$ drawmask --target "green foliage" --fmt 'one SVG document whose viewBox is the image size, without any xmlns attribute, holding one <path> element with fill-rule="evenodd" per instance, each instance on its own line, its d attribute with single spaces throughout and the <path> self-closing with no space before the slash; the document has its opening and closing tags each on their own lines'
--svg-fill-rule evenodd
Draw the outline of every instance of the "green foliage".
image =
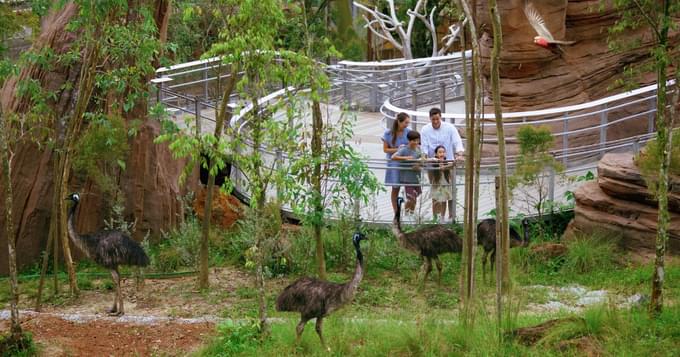
<svg viewBox="0 0 680 357">
<path fill-rule="evenodd" d="M 566 273 L 585 274 L 600 269 L 611 267 L 616 263 L 617 238 L 610 235 L 602 234 L 598 234 L 590 236 L 579 236 L 571 240 L 567 243 L 568 251 L 563 268 Z"/>
<path fill-rule="evenodd" d="M 128 132 L 123 118 L 115 115 L 93 114 L 87 116 L 89 124 L 80 137 L 76 146 L 80 149 L 74 154 L 73 168 L 89 176 L 104 192 L 109 193 L 115 191 L 117 186 L 115 179 L 115 173 L 119 170 L 124 170 L 126 165 L 124 160 L 128 152 Z"/>
<path fill-rule="evenodd" d="M 231 356 L 249 351 L 253 351 L 259 344 L 260 329 L 258 321 L 250 320 L 241 323 L 228 320 L 217 325 L 217 335 L 206 348 L 201 351 L 200 356 Z"/>
<path fill-rule="evenodd" d="M 508 184 L 511 190 L 522 186 L 525 191 L 522 196 L 522 199 L 535 208 L 540 218 L 545 213 L 551 213 L 555 207 L 554 202 L 548 203 L 548 194 L 550 175 L 551 170 L 556 176 L 561 174 L 564 170 L 563 165 L 554 158 L 550 152 L 554 140 L 548 127 L 535 127 L 526 125 L 521 127 L 517 134 L 517 138 L 520 145 L 520 151 L 513 174 L 508 180 Z"/>
<path fill-rule="evenodd" d="M 320 157 L 315 157 L 308 142 L 302 140 L 294 157 L 291 158 L 291 174 L 288 186 L 286 201 L 291 202 L 295 213 L 307 224 L 315 225 L 323 222 L 325 217 L 329 216 L 332 211 L 349 213 L 353 211 L 353 203 L 358 202 L 366 205 L 372 195 L 384 189 L 382 185 L 370 170 L 365 162 L 366 158 L 355 151 L 349 142 L 353 136 L 353 126 L 356 118 L 345 111 L 333 125 L 325 125 L 321 134 L 322 152 Z M 314 164 L 321 165 L 321 180 L 335 183 L 331 185 L 324 185 L 320 197 L 313 189 L 311 184 L 314 173 Z M 311 124 L 305 124 L 300 131 L 303 137 L 307 138 L 313 136 Z M 316 206 L 324 207 L 322 211 L 315 211 Z"/>
<path fill-rule="evenodd" d="M 527 125 L 521 127 L 517 134 L 517 138 L 520 145 L 520 151 L 515 171 L 509 182 L 511 188 L 514 188 L 521 184 L 532 185 L 536 185 L 547 169 L 552 169 L 557 173 L 561 173 L 564 169 L 562 165 L 551 155 L 550 150 L 553 146 L 554 140 L 549 128 L 545 127 L 535 127 Z"/>
<path fill-rule="evenodd" d="M 224 16 L 225 11 L 223 1 L 199 0 L 181 0 L 172 2 L 172 10 L 174 15 L 170 17 L 167 47 L 173 55 L 175 64 L 195 60 L 208 50 L 218 39 L 219 29 L 224 26 Z"/>
<path fill-rule="evenodd" d="M 37 348 L 30 333 L 23 333 L 18 341 L 14 340 L 10 335 L 0 335 L 0 357 L 28 357 L 37 355 Z"/>
<path fill-rule="evenodd" d="M 644 150 L 639 153 L 635 159 L 636 164 L 639 168 L 651 192 L 657 192 L 656 188 L 658 183 L 658 171 L 661 161 L 659 153 L 660 149 L 656 140 L 649 141 Z M 671 155 L 669 173 L 673 175 L 680 175 L 680 130 L 676 129 L 673 131 L 670 157 Z"/>
<path fill-rule="evenodd" d="M 153 244 L 145 240 L 145 249 L 150 258 L 151 265 L 152 269 L 162 272 L 167 272 L 176 271 L 183 267 L 186 268 L 195 268 L 197 263 L 197 258 L 201 233 L 200 225 L 198 221 L 195 217 L 188 217 L 185 221 L 181 223 L 178 229 L 169 233 L 165 233 L 157 244 Z"/>
</svg>

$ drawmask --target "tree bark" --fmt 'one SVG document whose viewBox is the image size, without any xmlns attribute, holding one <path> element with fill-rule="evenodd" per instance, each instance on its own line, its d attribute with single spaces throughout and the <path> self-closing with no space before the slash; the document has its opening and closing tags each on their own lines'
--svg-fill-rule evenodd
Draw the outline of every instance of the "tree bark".
<svg viewBox="0 0 680 357">
<path fill-rule="evenodd" d="M 209 244 L 210 228 L 212 215 L 213 187 L 215 183 L 215 160 L 209 161 L 209 176 L 207 186 L 207 192 L 205 202 L 205 209 L 202 227 L 202 234 L 200 248 L 199 289 L 209 289 Z M 232 69 L 224 91 L 222 97 L 216 119 L 216 124 L 214 134 L 216 140 L 212 147 L 213 154 L 217 153 L 220 138 L 222 134 L 225 123 L 227 123 L 231 120 L 232 112 L 228 109 L 228 102 L 235 86 L 238 70 L 235 69 L 235 65 L 232 64 Z"/>
<path fill-rule="evenodd" d="M 491 78 L 498 143 L 499 159 L 500 189 L 499 195 L 501 212 L 497 212 L 497 223 L 501 228 L 500 236 L 501 246 L 501 260 L 500 265 L 496 268 L 502 271 L 502 279 L 503 287 L 506 291 L 511 288 L 511 284 L 509 270 L 509 225 L 508 192 L 507 171 L 505 141 L 501 102 L 499 65 L 502 42 L 502 34 L 501 21 L 496 0 L 489 0 L 494 40 L 494 44 L 491 57 Z"/>
<path fill-rule="evenodd" d="M 658 175 L 657 194 L 658 200 L 658 229 L 656 239 L 656 252 L 652 285 L 652 291 L 650 303 L 650 314 L 655 315 L 661 314 L 663 307 L 663 288 L 665 276 L 665 256 L 670 220 L 668 209 L 668 185 L 671 154 L 671 128 L 669 128 L 669 117 L 666 112 L 667 92 L 667 68 L 669 61 L 668 34 L 671 22 L 670 15 L 670 0 L 665 0 L 664 5 L 664 12 L 661 21 L 661 28 L 659 32 L 658 44 L 661 54 L 656 59 L 657 81 L 657 111 L 656 115 L 657 135 L 657 146 L 658 150 L 656 154 L 660 160 Z"/>
<path fill-rule="evenodd" d="M 19 300 L 19 293 L 16 258 L 16 235 L 14 231 L 14 224 L 12 212 L 13 202 L 13 195 L 11 177 L 11 164 L 9 155 L 9 125 L 0 110 L 0 160 L 2 167 L 2 178 L 5 182 L 4 186 L 5 188 L 5 227 L 8 246 L 8 254 L 9 276 L 11 288 L 10 305 L 11 314 L 10 331 L 10 336 L 15 341 L 21 340 L 22 331 L 19 318 L 18 304 Z"/>
<path fill-rule="evenodd" d="M 324 243 L 322 238 L 323 208 L 322 200 L 323 200 L 321 189 L 321 168 L 322 140 L 323 122 L 320 108 L 320 104 L 318 100 L 314 100 L 312 104 L 312 132 L 312 141 L 311 145 L 313 165 L 312 182 L 312 187 L 314 191 L 314 207 L 313 232 L 316 245 L 316 256 L 319 278 L 325 280 L 326 278 L 326 268 L 324 250 Z"/>
<path fill-rule="evenodd" d="M 480 49 L 475 19 L 470 6 L 466 0 L 459 0 L 459 5 L 463 10 L 468 21 L 468 27 L 470 31 L 470 42 L 472 49 L 472 82 L 468 87 L 469 89 L 466 93 L 467 102 L 466 107 L 466 134 L 468 138 L 468 144 L 466 162 L 466 177 L 465 222 L 466 226 L 464 244 L 464 285 L 462 290 L 466 304 L 466 320 L 472 317 L 468 315 L 472 310 L 474 291 L 476 240 L 477 207 L 479 192 L 479 176 L 476 167 L 481 155 L 477 143 L 482 139 L 475 127 L 481 119 L 477 115 L 482 106 L 477 102 L 481 102 L 481 90 L 477 87 L 481 85 L 480 67 L 481 69 Z M 468 81 L 466 71 L 466 80 Z"/>
</svg>

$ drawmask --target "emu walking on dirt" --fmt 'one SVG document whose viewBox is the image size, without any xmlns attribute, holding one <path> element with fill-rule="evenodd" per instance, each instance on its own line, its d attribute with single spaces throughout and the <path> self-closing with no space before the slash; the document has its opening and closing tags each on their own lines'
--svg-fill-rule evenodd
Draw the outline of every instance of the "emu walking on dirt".
<svg viewBox="0 0 680 357">
<path fill-rule="evenodd" d="M 462 240 L 453 230 L 442 225 L 429 226 L 417 229 L 416 231 L 405 233 L 402 231 L 400 221 L 401 205 L 404 201 L 402 197 L 398 197 L 397 210 L 393 221 L 392 228 L 393 233 L 398 239 L 401 246 L 418 254 L 423 258 L 423 264 L 420 271 L 425 271 L 423 280 L 423 284 L 432 270 L 432 260 L 436 263 L 438 274 L 438 284 L 441 284 L 442 268 L 442 264 L 438 256 L 445 253 L 460 253 L 462 250 Z"/>
<path fill-rule="evenodd" d="M 139 244 L 124 233 L 116 230 L 105 231 L 99 231 L 91 235 L 79 235 L 76 231 L 74 225 L 74 217 L 76 209 L 79 203 L 80 197 L 77 193 L 73 193 L 65 199 L 73 201 L 73 204 L 69 211 L 68 218 L 68 230 L 70 238 L 74 243 L 86 256 L 102 266 L 110 269 L 113 280 L 116 285 L 116 294 L 112 308 L 106 312 L 113 316 L 120 316 L 124 314 L 123 299 L 121 291 L 120 275 L 118 269 L 119 265 L 139 266 L 143 267 L 149 265 L 149 258 Z"/>
<path fill-rule="evenodd" d="M 353 235 L 353 242 L 356 252 L 357 263 L 352 280 L 344 284 L 334 283 L 304 276 L 287 286 L 277 298 L 276 303 L 277 311 L 301 312 L 301 319 L 296 328 L 296 346 L 299 342 L 306 324 L 311 318 L 316 318 L 316 331 L 324 348 L 326 345 L 322 334 L 323 318 L 343 306 L 351 302 L 364 273 L 364 262 L 360 247 L 360 241 L 366 239 L 364 235 L 358 232 Z"/>
<path fill-rule="evenodd" d="M 486 266 L 489 255 L 490 255 L 490 268 L 492 272 L 494 268 L 496 249 L 496 220 L 492 218 L 479 221 L 477 228 L 477 244 L 482 246 L 484 250 L 482 258 L 482 266 L 483 278 L 486 274 Z M 529 243 L 529 233 L 528 220 L 523 218 L 522 222 L 522 226 L 524 233 L 524 240 L 514 227 L 510 226 L 510 247 L 525 246 Z"/>
</svg>

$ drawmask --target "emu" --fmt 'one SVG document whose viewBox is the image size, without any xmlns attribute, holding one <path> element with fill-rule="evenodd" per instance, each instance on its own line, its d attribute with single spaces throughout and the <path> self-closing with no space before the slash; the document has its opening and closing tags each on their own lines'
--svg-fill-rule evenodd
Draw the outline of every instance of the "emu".
<svg viewBox="0 0 680 357">
<path fill-rule="evenodd" d="M 306 324 L 311 318 L 316 318 L 316 330 L 322 345 L 326 347 L 322 332 L 323 319 L 331 313 L 352 301 L 358 286 L 362 279 L 365 267 L 362 253 L 360 249 L 360 241 L 368 239 L 361 233 L 357 232 L 353 236 L 353 244 L 355 248 L 357 261 L 353 277 L 349 282 L 343 284 L 335 283 L 308 277 L 302 277 L 286 287 L 276 299 L 276 311 L 300 312 L 301 318 L 296 328 L 296 346 L 299 342 Z"/>
<path fill-rule="evenodd" d="M 486 265 L 490 254 L 490 269 L 492 272 L 494 268 L 496 249 L 496 220 L 492 218 L 488 218 L 479 222 L 477 228 L 477 244 L 482 246 L 484 250 L 482 258 L 482 270 L 484 277 L 486 274 Z M 510 226 L 510 247 L 525 246 L 529 243 L 529 232 L 528 221 L 526 218 L 522 220 L 522 227 L 524 234 L 524 240 L 514 227 Z"/>
<path fill-rule="evenodd" d="M 120 316 L 124 314 L 123 298 L 121 292 L 120 274 L 117 268 L 122 265 L 146 267 L 149 263 L 149 259 L 143 249 L 139 244 L 124 233 L 117 230 L 108 230 L 99 231 L 91 235 L 79 235 L 76 231 L 74 225 L 74 218 L 75 212 L 80 200 L 79 194 L 74 193 L 65 198 L 73 202 L 68 215 L 68 229 L 69 235 L 74 244 L 89 258 L 93 260 L 98 264 L 110 270 L 112 278 L 116 286 L 116 295 L 111 309 L 107 311 L 110 316 Z"/>
<path fill-rule="evenodd" d="M 425 271 L 423 280 L 423 284 L 432 270 L 432 260 L 436 263 L 438 274 L 438 284 L 441 284 L 442 268 L 442 264 L 438 256 L 445 253 L 460 253 L 462 250 L 462 240 L 453 230 L 442 225 L 429 226 L 420 228 L 412 232 L 404 233 L 401 228 L 400 220 L 401 206 L 404 200 L 401 196 L 397 200 L 397 210 L 393 221 L 392 228 L 393 233 L 397 238 L 401 246 L 418 254 L 423 258 L 423 264 L 420 271 Z"/>
</svg>

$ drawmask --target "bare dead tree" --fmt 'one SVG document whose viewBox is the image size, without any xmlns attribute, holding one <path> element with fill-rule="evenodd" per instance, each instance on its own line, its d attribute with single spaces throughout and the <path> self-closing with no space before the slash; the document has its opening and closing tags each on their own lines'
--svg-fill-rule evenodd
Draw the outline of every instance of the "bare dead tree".
<svg viewBox="0 0 680 357">
<path fill-rule="evenodd" d="M 354 5 L 368 14 L 362 15 L 367 24 L 364 26 L 379 38 L 390 43 L 401 52 L 405 59 L 413 59 L 413 55 L 411 46 L 413 30 L 417 19 L 421 21 L 430 33 L 432 40 L 432 48 L 431 57 L 443 56 L 452 46 L 462 27 L 460 24 L 453 24 L 448 28 L 449 33 L 442 38 L 442 45 L 440 48 L 434 20 L 434 15 L 437 9 L 436 5 L 429 14 L 426 12 L 427 4 L 427 0 L 419 0 L 413 8 L 406 11 L 409 19 L 404 27 L 405 22 L 398 18 L 394 0 L 387 0 L 387 4 L 389 9 L 389 14 L 381 13 L 376 6 L 372 9 L 360 3 L 355 1 Z"/>
</svg>

